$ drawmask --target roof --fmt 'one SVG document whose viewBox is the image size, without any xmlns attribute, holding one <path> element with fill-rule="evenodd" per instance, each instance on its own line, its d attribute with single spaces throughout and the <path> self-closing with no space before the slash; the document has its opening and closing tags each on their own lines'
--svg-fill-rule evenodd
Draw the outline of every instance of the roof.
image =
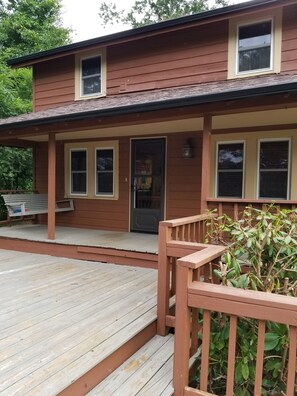
<svg viewBox="0 0 297 396">
<path fill-rule="evenodd" d="M 297 74 L 285 74 L 281 75 L 273 75 L 217 82 L 205 83 L 187 86 L 133 93 L 120 94 L 96 99 L 77 101 L 69 105 L 59 107 L 0 120 L 0 131 L 8 129 L 50 124 L 60 122 L 66 122 L 91 118 L 111 116 L 177 108 L 183 106 L 190 106 L 203 104 L 271 95 L 281 94 L 293 92 L 297 93 Z"/>
<path fill-rule="evenodd" d="M 92 39 L 55 48 L 24 56 L 12 59 L 8 61 L 8 65 L 17 67 L 37 63 L 49 57 L 65 55 L 95 45 L 103 45 L 116 43 L 118 41 L 124 41 L 133 38 L 138 38 L 147 33 L 160 32 L 170 28 L 186 26 L 194 22 L 198 23 L 230 15 L 235 13 L 265 6 L 270 6 L 275 5 L 280 6 L 291 2 L 288 0 L 255 0 L 202 12 L 195 14 L 177 18 L 145 26 Z"/>
</svg>

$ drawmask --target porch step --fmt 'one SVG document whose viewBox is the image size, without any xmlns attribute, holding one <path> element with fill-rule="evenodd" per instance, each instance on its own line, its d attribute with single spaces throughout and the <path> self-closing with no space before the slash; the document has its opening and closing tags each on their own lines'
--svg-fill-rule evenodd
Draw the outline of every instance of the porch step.
<svg viewBox="0 0 297 396">
<path fill-rule="evenodd" d="M 173 374 L 173 362 L 174 336 L 170 334 L 166 337 L 156 336 L 152 339 L 95 388 L 86 395 L 90 396 L 152 396 L 169 396 L 173 394 L 172 380 Z"/>
</svg>

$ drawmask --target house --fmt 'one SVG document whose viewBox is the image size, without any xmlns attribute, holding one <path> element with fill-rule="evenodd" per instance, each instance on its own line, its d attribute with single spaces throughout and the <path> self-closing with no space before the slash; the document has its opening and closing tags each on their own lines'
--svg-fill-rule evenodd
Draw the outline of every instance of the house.
<svg viewBox="0 0 297 396">
<path fill-rule="evenodd" d="M 260 204 L 277 200 L 281 205 L 297 205 L 297 49 L 297 0 L 257 0 L 200 13 L 81 42 L 13 59 L 8 63 L 13 67 L 33 67 L 33 113 L 0 120 L 0 144 L 33 147 L 35 176 L 34 189 L 49 196 L 48 219 L 48 239 L 54 239 L 56 225 L 97 229 L 157 233 L 159 220 L 193 215 L 215 207 L 236 216 L 239 210 L 248 203 Z M 55 215 L 54 200 L 64 198 L 74 198 L 75 211 Z M 47 222 L 41 215 L 40 222 Z"/>
</svg>

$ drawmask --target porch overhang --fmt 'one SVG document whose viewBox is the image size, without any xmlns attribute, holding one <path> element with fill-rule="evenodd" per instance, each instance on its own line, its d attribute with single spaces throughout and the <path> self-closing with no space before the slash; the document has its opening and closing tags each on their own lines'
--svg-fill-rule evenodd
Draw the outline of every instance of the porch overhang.
<svg viewBox="0 0 297 396">
<path fill-rule="evenodd" d="M 0 121 L 0 137 L 2 132 L 40 126 L 49 126 L 55 124 L 59 124 L 93 119 L 98 118 L 104 118 L 160 111 L 173 110 L 179 108 L 188 108 L 203 105 L 212 105 L 215 113 L 215 105 L 220 103 L 229 102 L 234 102 L 242 100 L 276 97 L 280 95 L 284 96 L 288 99 L 292 98 L 292 102 L 297 103 L 297 74 L 285 74 L 283 75 L 269 75 L 269 76 L 200 84 L 175 88 L 164 89 L 118 95 L 85 101 L 78 101 L 68 105 L 6 119 Z"/>
</svg>

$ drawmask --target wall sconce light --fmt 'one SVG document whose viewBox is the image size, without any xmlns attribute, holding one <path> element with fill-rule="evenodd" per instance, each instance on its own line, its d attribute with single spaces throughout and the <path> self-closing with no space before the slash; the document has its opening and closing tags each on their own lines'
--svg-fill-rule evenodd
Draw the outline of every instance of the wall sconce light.
<svg viewBox="0 0 297 396">
<path fill-rule="evenodd" d="M 183 145 L 182 150 L 182 157 L 188 159 L 193 157 L 193 147 L 190 139 L 187 139 L 186 143 Z"/>
</svg>

